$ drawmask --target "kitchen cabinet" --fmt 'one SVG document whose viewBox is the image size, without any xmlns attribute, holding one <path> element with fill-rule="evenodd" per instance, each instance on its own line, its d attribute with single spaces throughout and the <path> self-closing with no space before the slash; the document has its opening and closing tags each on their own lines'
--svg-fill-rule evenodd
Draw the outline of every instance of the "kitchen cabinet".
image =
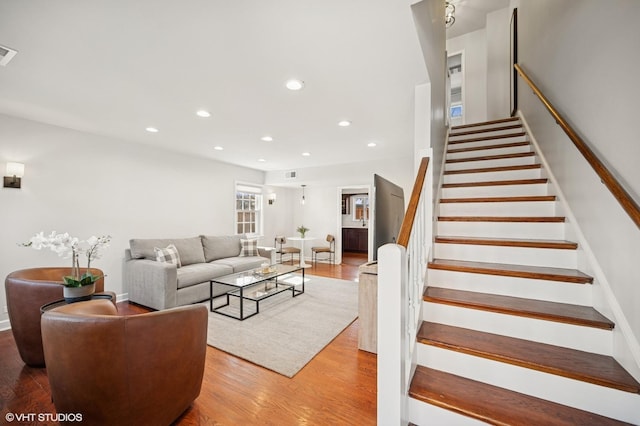
<svg viewBox="0 0 640 426">
<path fill-rule="evenodd" d="M 342 228 L 342 237 L 343 251 L 368 253 L 368 228 Z"/>
</svg>

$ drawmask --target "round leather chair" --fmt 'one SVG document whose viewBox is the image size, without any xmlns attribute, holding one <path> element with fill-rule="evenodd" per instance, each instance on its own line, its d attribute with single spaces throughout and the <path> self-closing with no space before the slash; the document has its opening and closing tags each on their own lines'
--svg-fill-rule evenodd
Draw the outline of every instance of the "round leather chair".
<svg viewBox="0 0 640 426">
<path fill-rule="evenodd" d="M 5 278 L 5 288 L 8 312 L 12 331 L 20 355 L 25 364 L 32 367 L 43 367 L 45 362 L 42 343 L 40 323 L 41 317 L 40 306 L 63 298 L 63 284 L 62 277 L 72 273 L 72 268 L 58 267 L 43 267 L 19 270 L 11 273 Z M 95 282 L 95 292 L 104 292 L 104 277 Z M 91 268 L 91 272 L 95 275 L 104 276 L 103 270 Z M 87 271 L 85 267 L 81 272 Z"/>
<path fill-rule="evenodd" d="M 99 299 L 64 305 L 45 312 L 42 316 L 42 339 L 53 403 L 59 413 L 82 413 L 82 423 L 93 425 L 169 425 L 187 409 L 200 393 L 205 364 L 208 315 L 205 305 L 192 305 L 136 315 L 118 316 L 116 308 L 107 300 Z"/>
</svg>

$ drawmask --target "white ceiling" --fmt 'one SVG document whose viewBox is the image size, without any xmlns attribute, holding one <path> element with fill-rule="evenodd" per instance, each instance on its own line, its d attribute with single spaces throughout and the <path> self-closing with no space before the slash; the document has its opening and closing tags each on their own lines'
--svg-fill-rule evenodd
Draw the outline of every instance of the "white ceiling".
<svg viewBox="0 0 640 426">
<path fill-rule="evenodd" d="M 487 13 L 504 8 L 509 7 L 510 0 L 449 0 L 455 7 L 455 22 L 451 27 L 446 30 L 446 35 L 447 39 L 455 37 L 484 28 L 486 24 L 486 17 Z"/>
<path fill-rule="evenodd" d="M 0 113 L 30 119 L 82 131 L 165 148 L 261 170 L 278 170 L 411 156 L 413 143 L 413 88 L 427 79 L 408 0 L 324 0 L 315 2 L 296 0 L 182 0 L 89 1 L 51 0 L 0 1 L 0 43 L 19 52 L 6 67 L 0 67 Z M 297 93 L 286 90 L 283 83 L 292 76 L 305 81 L 305 88 Z M 202 107 L 213 114 L 208 120 L 194 115 Z M 464 24 L 462 6 L 456 10 L 456 26 Z M 340 119 L 352 120 L 352 126 L 343 129 L 336 124 Z M 161 130 L 155 134 L 144 131 L 148 125 Z M 275 138 L 271 143 L 259 140 L 265 134 Z M 214 151 L 216 145 L 224 147 L 224 151 Z M 368 142 L 377 142 L 374 148 L 367 147 Z"/>
</svg>

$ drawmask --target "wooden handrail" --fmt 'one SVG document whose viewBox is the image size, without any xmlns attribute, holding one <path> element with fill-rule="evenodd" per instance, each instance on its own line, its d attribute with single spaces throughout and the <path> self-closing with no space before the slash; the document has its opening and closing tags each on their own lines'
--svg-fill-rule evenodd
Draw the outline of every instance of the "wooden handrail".
<svg viewBox="0 0 640 426">
<path fill-rule="evenodd" d="M 410 200 L 398 235 L 397 244 L 404 246 L 406 248 L 408 247 L 409 239 L 413 226 L 425 180 L 429 162 L 429 157 L 423 157 L 420 164 L 413 188 Z"/>
<path fill-rule="evenodd" d="M 515 68 L 520 75 L 542 102 L 561 128 L 562 128 L 601 179 L 604 184 L 610 191 L 637 226 L 640 229 L 640 206 L 633 198 L 623 187 L 597 156 L 579 136 L 542 93 L 520 66 L 519 64 L 514 64 Z"/>
</svg>

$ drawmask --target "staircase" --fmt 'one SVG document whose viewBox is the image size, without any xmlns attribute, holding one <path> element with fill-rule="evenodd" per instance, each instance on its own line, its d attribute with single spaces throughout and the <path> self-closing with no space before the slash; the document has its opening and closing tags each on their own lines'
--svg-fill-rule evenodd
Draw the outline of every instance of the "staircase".
<svg viewBox="0 0 640 426">
<path fill-rule="evenodd" d="M 414 424 L 475 424 L 479 421 L 495 424 L 579 425 L 640 423 L 640 385 L 612 356 L 614 323 L 592 307 L 592 277 L 578 270 L 578 243 L 564 240 L 569 225 L 561 214 L 554 192 L 518 118 L 454 127 L 450 132 L 438 217 L 433 261 L 428 264 L 428 284 L 423 297 L 422 321 L 417 338 L 417 368 L 410 386 L 409 413 Z"/>
</svg>

